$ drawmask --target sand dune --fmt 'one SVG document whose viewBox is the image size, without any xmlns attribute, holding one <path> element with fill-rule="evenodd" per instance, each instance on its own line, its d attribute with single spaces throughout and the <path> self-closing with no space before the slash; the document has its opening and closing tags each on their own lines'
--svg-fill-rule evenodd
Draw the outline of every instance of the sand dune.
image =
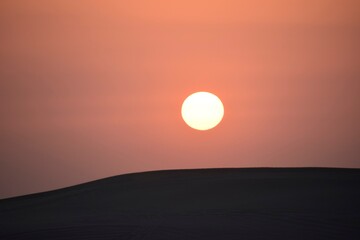
<svg viewBox="0 0 360 240">
<path fill-rule="evenodd" d="M 261 168 L 257 169 L 217 169 L 160 171 L 121 175 L 53 191 L 0 200 L 0 239 L 159 239 L 192 239 L 288 239 L 360 239 L 360 169 L 302 168 L 287 169 Z"/>
</svg>

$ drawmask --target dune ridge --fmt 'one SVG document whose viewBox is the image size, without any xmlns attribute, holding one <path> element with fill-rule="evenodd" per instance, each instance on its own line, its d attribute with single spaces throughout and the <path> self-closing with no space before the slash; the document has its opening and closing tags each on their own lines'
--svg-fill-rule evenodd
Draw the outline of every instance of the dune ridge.
<svg viewBox="0 0 360 240">
<path fill-rule="evenodd" d="M 226 169 L 167 170 L 120 175 L 57 190 L 0 200 L 0 239 L 360 239 L 360 169 L 320 168 L 249 168 L 237 169 Z"/>
</svg>

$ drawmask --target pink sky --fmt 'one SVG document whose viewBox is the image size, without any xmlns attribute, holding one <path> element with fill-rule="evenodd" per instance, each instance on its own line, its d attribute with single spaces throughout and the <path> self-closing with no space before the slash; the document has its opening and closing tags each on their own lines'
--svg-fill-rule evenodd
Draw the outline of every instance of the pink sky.
<svg viewBox="0 0 360 240">
<path fill-rule="evenodd" d="M 48 190 L 124 173 L 162 169 L 232 167 L 360 167 L 360 4 L 358 0 L 266 1 L 91 1 L 56 0 L 31 1 L 1 0 L 0 8 L 0 198 Z M 187 96 L 196 91 L 209 91 L 221 98 L 225 107 L 225 116 L 221 124 L 213 130 L 202 132 L 191 129 L 181 119 L 180 110 L 182 102 Z"/>
</svg>

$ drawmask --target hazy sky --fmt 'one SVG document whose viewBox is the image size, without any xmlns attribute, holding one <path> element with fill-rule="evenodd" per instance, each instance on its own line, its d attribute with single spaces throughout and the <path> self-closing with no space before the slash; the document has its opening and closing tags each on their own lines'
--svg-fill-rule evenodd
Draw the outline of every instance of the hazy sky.
<svg viewBox="0 0 360 240">
<path fill-rule="evenodd" d="M 360 2 L 356 0 L 334 0 L 232 1 L 216 0 L 142 1 L 56 0 L 28 1 L 0 0 L 0 198 L 53 189 L 124 173 L 161 169 L 229 167 L 360 167 Z M 181 104 L 186 97 L 195 91 L 209 91 L 221 98 L 225 107 L 225 117 L 216 129 L 204 132 L 193 130 L 186 125 L 180 115 Z"/>
</svg>

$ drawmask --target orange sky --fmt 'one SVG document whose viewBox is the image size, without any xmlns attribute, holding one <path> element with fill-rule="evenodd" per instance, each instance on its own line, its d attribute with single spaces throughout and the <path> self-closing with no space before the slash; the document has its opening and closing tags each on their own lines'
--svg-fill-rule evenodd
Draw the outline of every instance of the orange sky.
<svg viewBox="0 0 360 240">
<path fill-rule="evenodd" d="M 0 198 L 53 189 L 118 174 L 159 169 L 224 167 L 298 167 L 303 166 L 336 167 L 360 167 L 360 4 L 358 0 L 249 1 L 149 1 L 47 0 L 39 1 L 1 0 L 0 8 Z M 220 97 L 225 105 L 225 116 L 221 124 L 213 130 L 201 132 L 189 128 L 181 118 L 180 111 L 182 100 L 195 91 L 209 91 Z"/>
</svg>

